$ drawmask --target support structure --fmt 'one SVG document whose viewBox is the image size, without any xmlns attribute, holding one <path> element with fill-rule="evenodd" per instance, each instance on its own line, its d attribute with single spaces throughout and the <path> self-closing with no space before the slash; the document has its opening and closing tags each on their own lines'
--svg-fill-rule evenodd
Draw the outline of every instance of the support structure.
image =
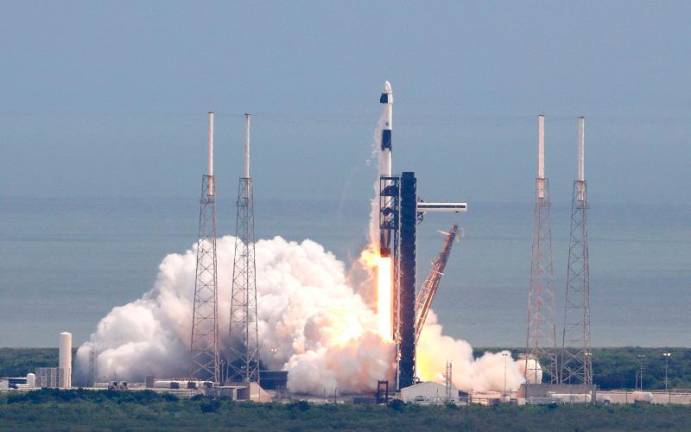
<svg viewBox="0 0 691 432">
<path fill-rule="evenodd" d="M 87 382 L 87 387 L 94 387 L 97 380 L 97 355 L 94 344 L 89 352 L 89 366 Z"/>
<path fill-rule="evenodd" d="M 392 263 L 392 317 L 391 321 L 392 325 L 392 340 L 399 341 L 400 337 L 399 330 L 399 309 L 400 293 L 398 281 L 399 275 L 399 246 L 400 234 L 399 230 L 400 226 L 400 177 L 396 176 L 380 176 L 379 215 L 379 221 L 380 233 L 384 233 L 379 241 L 383 242 L 385 237 L 388 242 L 386 248 L 381 247 L 381 251 L 386 250 L 387 255 L 381 255 L 391 257 Z"/>
<path fill-rule="evenodd" d="M 453 386 L 453 382 L 452 363 L 447 361 L 446 365 L 445 376 L 444 375 L 445 381 L 445 402 L 451 402 L 453 398 L 452 392 Z"/>
<path fill-rule="evenodd" d="M 574 182 L 571 215 L 570 239 L 566 283 L 566 291 L 562 345 L 561 374 L 561 383 L 568 384 L 584 384 L 588 386 L 592 386 L 592 359 L 590 321 L 590 296 L 587 217 L 588 201 L 584 170 L 584 117 L 579 117 L 578 122 L 578 160 L 577 177 Z"/>
<path fill-rule="evenodd" d="M 528 300 L 528 314 L 527 339 L 524 374 L 525 382 L 530 382 L 541 377 L 547 382 L 553 384 L 558 383 L 557 346 L 555 311 L 555 301 L 551 236 L 549 184 L 544 172 L 544 115 L 538 115 L 538 158 L 532 239 L 530 284 Z M 540 365 L 541 370 L 535 370 L 536 365 Z M 529 371 L 530 366 L 535 369 Z"/>
<path fill-rule="evenodd" d="M 383 403 L 388 405 L 389 397 L 389 382 L 386 380 L 378 380 L 377 385 L 377 391 L 375 395 L 376 403 Z"/>
<path fill-rule="evenodd" d="M 426 212 L 464 212 L 468 209 L 466 203 L 445 203 L 441 202 L 425 203 L 418 199 L 416 191 L 416 178 L 413 172 L 404 172 L 401 177 L 393 176 L 392 168 L 393 94 L 391 84 L 386 80 L 379 101 L 383 106 L 379 144 L 379 187 L 378 191 L 379 203 L 379 256 L 383 259 L 391 259 L 391 266 L 384 262 L 378 266 L 378 270 L 390 272 L 392 280 L 391 302 L 389 307 L 388 295 L 379 298 L 377 312 L 380 316 L 380 334 L 385 335 L 391 333 L 397 349 L 396 389 L 411 386 L 415 378 L 415 336 L 416 315 L 415 272 L 415 246 L 416 226 Z M 386 319 L 391 312 L 391 320 Z M 392 329 L 387 325 L 392 322 Z M 378 277 L 383 277 L 383 271 Z"/>
<path fill-rule="evenodd" d="M 230 374 L 229 379 L 234 382 L 259 382 L 259 368 L 260 364 L 258 327 L 255 253 L 253 196 L 252 181 L 250 174 L 250 126 L 251 118 L 250 114 L 245 114 L 245 137 L 243 149 L 243 170 L 239 182 L 237 201 L 235 254 L 234 258 L 230 314 L 229 332 L 231 341 Z"/>
<path fill-rule="evenodd" d="M 213 144 L 214 112 L 209 112 L 208 117 L 208 174 L 203 176 L 200 202 L 199 223 L 199 233 L 197 245 L 197 256 L 192 321 L 191 345 L 192 365 L 191 378 L 202 380 L 211 380 L 215 383 L 220 383 L 218 331 L 218 299 L 216 237 L 216 195 L 213 171 Z"/>
<path fill-rule="evenodd" d="M 427 316 L 445 270 L 454 240 L 457 238 L 458 227 L 455 223 L 445 235 L 444 243 L 441 250 L 432 263 L 432 267 L 429 273 L 416 297 L 416 307 L 415 342 L 418 343 Z"/>
<path fill-rule="evenodd" d="M 399 310 L 399 335 L 400 333 L 398 372 L 398 389 L 413 385 L 415 374 L 415 319 L 416 235 L 417 213 L 417 181 L 413 172 L 403 172 L 400 181 L 400 243 Z"/>
</svg>

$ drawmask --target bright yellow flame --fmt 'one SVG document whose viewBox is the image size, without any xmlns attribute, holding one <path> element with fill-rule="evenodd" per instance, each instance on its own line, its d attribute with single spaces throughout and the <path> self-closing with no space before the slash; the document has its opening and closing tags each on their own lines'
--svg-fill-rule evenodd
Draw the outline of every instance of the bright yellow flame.
<svg viewBox="0 0 691 432">
<path fill-rule="evenodd" d="M 375 247 L 371 246 L 362 251 L 360 258 L 360 262 L 365 266 L 373 270 L 376 275 L 376 294 L 377 318 L 378 332 L 382 338 L 388 341 L 393 340 L 393 269 L 391 257 L 381 257 Z"/>
<path fill-rule="evenodd" d="M 347 345 L 351 340 L 356 339 L 362 335 L 363 331 L 362 326 L 356 315 L 353 314 L 352 311 L 344 309 L 332 310 L 331 315 L 335 318 L 335 322 L 331 324 L 336 324 L 335 334 L 330 339 L 337 344 L 341 346 Z"/>
<path fill-rule="evenodd" d="M 393 295 L 392 290 L 392 261 L 390 257 L 378 257 L 377 264 L 377 305 L 378 327 L 380 335 L 387 340 L 393 339 L 393 332 L 392 323 L 393 319 L 392 312 L 393 307 L 392 300 Z"/>
</svg>

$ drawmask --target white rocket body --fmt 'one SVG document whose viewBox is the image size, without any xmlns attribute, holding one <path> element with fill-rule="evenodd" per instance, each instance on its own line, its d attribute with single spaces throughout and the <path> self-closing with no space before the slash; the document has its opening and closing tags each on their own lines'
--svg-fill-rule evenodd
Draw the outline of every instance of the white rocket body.
<svg viewBox="0 0 691 432">
<path fill-rule="evenodd" d="M 384 105 L 384 123 L 382 129 L 380 144 L 380 163 L 379 167 L 380 183 L 380 255 L 385 257 L 391 255 L 391 250 L 393 214 L 391 207 L 393 198 L 389 195 L 393 192 L 387 189 L 392 185 L 392 181 L 384 179 L 392 176 L 392 132 L 393 110 L 393 97 L 391 85 L 387 80 L 380 98 L 380 103 Z"/>
<path fill-rule="evenodd" d="M 386 80 L 384 87 L 384 89 L 380 98 L 380 103 L 384 104 L 385 118 L 382 131 L 381 144 L 380 169 L 380 176 L 388 177 L 392 176 L 392 132 L 393 110 L 393 98 L 392 89 L 390 83 Z"/>
</svg>

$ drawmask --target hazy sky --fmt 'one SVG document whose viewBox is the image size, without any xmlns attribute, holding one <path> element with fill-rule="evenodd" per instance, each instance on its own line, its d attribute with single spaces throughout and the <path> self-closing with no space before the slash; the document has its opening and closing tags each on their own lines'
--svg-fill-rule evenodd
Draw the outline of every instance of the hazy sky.
<svg viewBox="0 0 691 432">
<path fill-rule="evenodd" d="M 474 200 L 529 201 L 532 197 L 535 161 L 535 114 L 546 113 L 547 169 L 555 201 L 568 201 L 575 171 L 576 115 L 586 115 L 586 172 L 592 201 L 655 202 L 691 202 L 691 2 L 555 2 L 501 2 L 263 1 L 243 2 L 3 1 L 0 10 L 0 196 L 192 196 L 198 194 L 205 155 L 206 111 L 217 110 L 217 171 L 220 194 L 234 195 L 239 172 L 243 111 L 255 113 L 253 137 L 255 192 L 259 197 L 357 198 L 370 193 L 374 171 L 366 166 L 379 107 L 378 98 L 384 80 L 391 80 L 394 90 L 394 170 L 416 170 L 426 199 L 459 198 Z"/>
</svg>

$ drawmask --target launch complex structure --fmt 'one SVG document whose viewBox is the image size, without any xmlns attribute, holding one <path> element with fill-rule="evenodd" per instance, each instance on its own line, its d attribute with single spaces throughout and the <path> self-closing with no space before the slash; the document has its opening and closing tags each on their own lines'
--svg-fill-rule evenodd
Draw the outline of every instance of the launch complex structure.
<svg viewBox="0 0 691 432">
<path fill-rule="evenodd" d="M 210 112 L 208 123 L 208 172 L 202 178 L 197 249 L 192 330 L 190 346 L 193 362 L 190 379 L 212 381 L 215 385 L 227 382 L 246 384 L 260 381 L 259 340 L 257 317 L 257 303 L 252 180 L 250 173 L 250 115 L 245 113 L 245 138 L 243 146 L 243 170 L 239 182 L 236 206 L 236 237 L 228 334 L 230 343 L 228 358 L 222 359 L 219 343 L 218 279 L 216 241 L 216 184 L 213 173 L 214 113 Z M 392 143 L 393 95 L 390 83 L 386 81 L 379 103 L 384 105 L 384 123 L 380 141 L 379 192 L 379 239 L 378 250 L 381 257 L 389 259 L 391 264 L 384 269 L 391 292 L 385 297 L 392 302 L 384 308 L 391 313 L 390 337 L 396 344 L 396 390 L 412 385 L 416 379 L 415 370 L 415 350 L 422 328 L 445 268 L 458 228 L 455 224 L 447 234 L 443 248 L 434 261 L 430 273 L 416 297 L 416 225 L 422 221 L 425 213 L 436 212 L 460 213 L 467 210 L 467 203 L 423 202 L 417 194 L 417 180 L 414 172 L 404 172 L 399 176 L 392 173 Z M 228 366 L 224 377 L 223 363 Z"/>
<path fill-rule="evenodd" d="M 208 173 L 202 177 L 202 188 L 200 201 L 199 224 L 199 233 L 197 247 L 191 343 L 193 366 L 190 376 L 202 380 L 211 380 L 215 383 L 220 383 L 219 354 L 218 311 L 218 288 L 216 234 L 216 195 L 213 168 L 214 112 L 208 112 Z"/>
<path fill-rule="evenodd" d="M 252 179 L 250 175 L 250 137 L 251 115 L 245 114 L 245 135 L 243 145 L 243 164 L 236 203 L 236 234 L 228 333 L 230 347 L 227 359 L 221 359 L 219 340 L 218 284 L 216 242 L 216 184 L 213 172 L 214 138 L 214 112 L 209 112 L 208 117 L 208 173 L 203 176 L 200 204 L 192 327 L 190 348 L 193 364 L 189 375 L 191 379 L 211 382 L 218 385 L 226 381 L 245 384 L 254 382 L 259 383 L 259 339 L 258 332 L 253 198 Z"/>
<path fill-rule="evenodd" d="M 216 245 L 216 184 L 213 171 L 214 113 L 208 113 L 208 173 L 202 176 L 192 330 L 190 345 L 193 362 L 190 378 L 222 384 L 227 382 L 241 384 L 260 383 L 260 372 L 252 179 L 250 175 L 250 134 L 251 116 L 246 113 L 242 173 L 239 181 L 236 205 L 236 234 L 228 333 L 229 347 L 223 359 L 219 347 L 218 283 Z M 525 383 L 541 383 L 544 378 L 550 385 L 577 384 L 589 389 L 592 385 L 587 217 L 588 206 L 584 171 L 584 117 L 578 118 L 578 169 L 573 191 L 570 241 L 563 331 L 560 350 L 557 345 L 550 217 L 549 181 L 545 174 L 544 115 L 538 117 L 538 157 L 531 257 L 531 265 L 525 362 Z M 392 340 L 396 346 L 395 391 L 416 383 L 416 346 L 458 232 L 456 224 L 451 227 L 425 281 L 416 294 L 416 228 L 427 213 L 440 212 L 460 213 L 468 211 L 466 202 L 424 202 L 418 194 L 418 183 L 414 172 L 407 171 L 395 176 L 392 169 L 393 93 L 388 80 L 379 99 L 383 107 L 383 121 L 379 143 L 378 236 L 378 313 L 381 335 Z"/>
<path fill-rule="evenodd" d="M 399 176 L 393 175 L 392 166 L 393 94 L 391 84 L 386 81 L 379 102 L 384 105 L 384 122 L 380 140 L 379 191 L 379 253 L 382 258 L 390 258 L 393 265 L 385 267 L 391 279 L 391 292 L 387 296 L 391 301 L 392 340 L 396 343 L 396 390 L 412 385 L 416 381 L 415 364 L 416 344 L 432 299 L 437 288 L 457 230 L 454 226 L 448 236 L 442 251 L 433 264 L 432 271 L 421 291 L 420 301 L 416 309 L 416 225 L 422 221 L 425 213 L 434 212 L 447 212 L 458 213 L 467 211 L 467 202 L 443 202 L 427 203 L 421 200 L 417 192 L 417 180 L 414 172 L 404 172 Z M 379 271 L 385 271 L 380 265 Z"/>
<path fill-rule="evenodd" d="M 574 182 L 571 210 L 570 237 L 566 281 L 563 331 L 559 345 L 556 327 L 554 280 L 552 258 L 549 185 L 545 169 L 544 115 L 538 115 L 538 157 L 531 257 L 531 266 L 528 311 L 527 340 L 525 358 L 525 380 L 527 384 L 539 384 L 544 380 L 545 384 L 560 386 L 559 391 L 564 391 L 564 385 L 572 385 L 568 392 L 585 393 L 592 391 L 592 360 L 590 322 L 590 292 L 587 215 L 588 203 L 584 170 L 585 124 L 584 116 L 577 119 L 577 176 Z M 526 397 L 531 386 L 526 384 Z M 535 389 L 539 395 L 542 389 Z"/>
</svg>

